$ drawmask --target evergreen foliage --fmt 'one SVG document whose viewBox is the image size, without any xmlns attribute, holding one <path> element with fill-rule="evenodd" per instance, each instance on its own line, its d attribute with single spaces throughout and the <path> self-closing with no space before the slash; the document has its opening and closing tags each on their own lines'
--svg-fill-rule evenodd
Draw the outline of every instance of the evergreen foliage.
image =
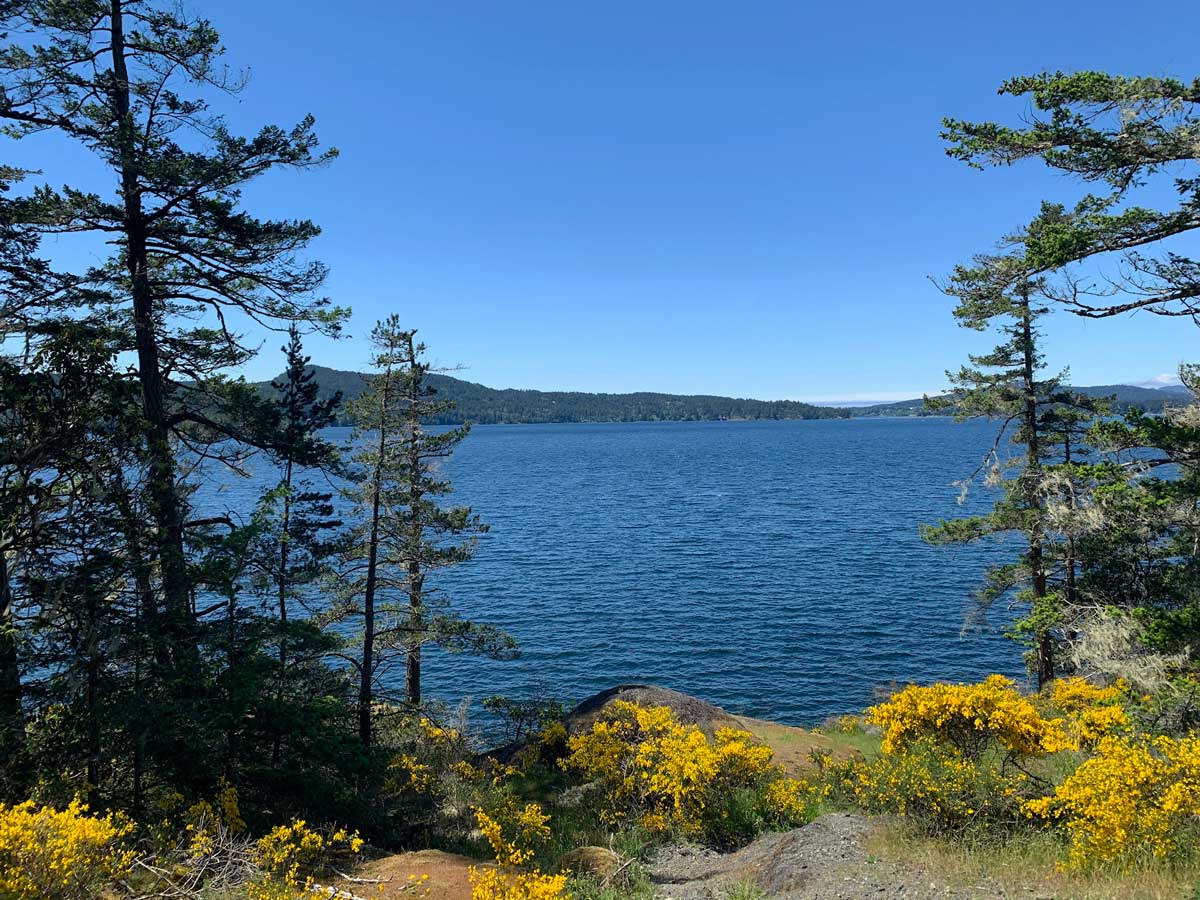
<svg viewBox="0 0 1200 900">
<path fill-rule="evenodd" d="M 999 296 L 1034 284 L 1045 298 L 1077 315 L 1101 319 L 1136 311 L 1195 321 L 1200 287 L 1197 262 L 1177 252 L 1178 241 L 1167 241 L 1200 228 L 1200 82 L 1154 77 L 1130 77 L 1085 71 L 1017 77 L 1002 84 L 1000 94 L 1031 99 L 1034 112 L 1019 126 L 946 119 L 943 132 L 949 155 L 977 168 L 1035 160 L 1105 191 L 1089 194 L 1072 207 L 1047 202 L 1019 235 L 1020 252 L 966 277 L 969 285 Z M 1094 655 L 1083 649 L 1090 630 L 1102 631 L 1112 609 L 1136 622 L 1140 643 L 1125 654 L 1189 648 L 1194 654 L 1200 635 L 1200 597 L 1196 589 L 1197 511 L 1200 507 L 1200 488 L 1195 479 L 1197 405 L 1195 367 L 1182 366 L 1185 393 L 1153 415 L 1131 408 L 1121 421 L 1103 419 L 1087 432 L 1086 442 L 1104 453 L 1100 461 L 1084 464 L 1079 454 L 1086 418 L 1060 413 L 1044 425 L 1067 454 L 1053 472 L 1043 472 L 1040 480 L 1052 486 L 1042 519 L 1053 518 L 1065 541 L 1070 562 L 1057 614 L 1034 619 L 1063 623 L 1077 661 Z M 1140 189 L 1164 179 L 1170 182 L 1176 202 L 1157 209 L 1138 205 Z M 1116 261 L 1115 272 L 1102 273 L 1096 266 Z"/>
<path fill-rule="evenodd" d="M 427 584 L 427 577 L 436 570 L 468 561 L 474 554 L 477 536 L 488 529 L 468 507 L 440 507 L 436 500 L 449 494 L 452 486 L 438 474 L 437 466 L 468 434 L 469 426 L 430 432 L 423 423 L 449 408 L 428 384 L 429 365 L 423 360 L 424 346 L 414 341 L 415 332 L 402 330 L 395 314 L 376 325 L 372 333 L 376 376 L 350 406 L 356 426 L 355 483 L 346 493 L 362 510 L 361 518 L 348 537 L 348 546 L 343 555 L 336 602 L 322 618 L 328 625 L 357 622 L 362 630 L 343 656 L 356 672 L 359 684 L 359 735 L 364 747 L 373 743 L 373 709 L 380 695 L 380 681 L 397 658 L 405 661 L 405 703 L 418 708 L 422 699 L 420 663 L 422 646 L 431 642 L 451 650 L 472 650 L 502 657 L 511 655 L 516 645 L 500 631 L 463 620 L 450 609 L 448 601 Z"/>
<path fill-rule="evenodd" d="M 0 121 L 12 140 L 47 131 L 93 155 L 109 185 L 95 190 L 69 184 L 74 173 L 46 172 L 53 187 L 9 166 L 0 172 L 0 799 L 23 800 L 31 790 L 55 803 L 83 793 L 94 808 L 120 809 L 144 819 L 165 805 L 214 797 L 224 784 L 240 793 L 251 824 L 274 824 L 293 815 L 385 827 L 378 803 L 387 756 L 365 751 L 356 734 L 356 687 L 333 659 L 343 642 L 317 620 L 348 530 L 334 513 L 334 480 L 344 475 L 335 449 L 319 436 L 340 406 L 340 397 L 322 395 L 301 344 L 304 332 L 338 333 L 346 313 L 320 294 L 326 268 L 303 255 L 318 228 L 304 219 L 259 219 L 243 205 L 243 188 L 274 169 L 311 169 L 334 158 L 319 151 L 311 118 L 287 129 L 269 125 L 248 137 L 235 135 L 208 101 L 240 91 L 243 80 L 223 65 L 219 36 L 207 20 L 158 0 L 29 1 L 0 5 Z M 418 591 L 405 651 L 433 638 L 450 647 L 479 643 L 488 630 L 468 626 L 441 609 L 429 584 Z M 227 374 L 258 352 L 239 332 L 250 325 L 288 334 L 286 372 L 267 394 Z M 251 508 L 194 508 L 196 493 L 265 465 L 278 467 L 278 479 Z M 60 273 L 40 256 L 42 238 L 67 233 L 97 239 L 98 262 Z M 429 471 L 421 478 L 421 523 L 432 534 L 477 520 L 433 506 L 440 485 Z M 398 534 L 401 521 L 385 517 L 377 524 Z"/>
<path fill-rule="evenodd" d="M 1053 628 L 1060 624 L 1058 608 L 1062 598 L 1054 588 L 1052 558 L 1061 549 L 1054 546 L 1047 510 L 1058 495 L 1072 496 L 1075 472 L 1069 470 L 1086 451 L 1080 445 L 1080 428 L 1107 408 L 1090 398 L 1062 388 L 1064 375 L 1045 376 L 1037 321 L 1048 313 L 1040 282 L 1018 280 L 1013 288 L 1011 271 L 1022 267 L 1025 257 L 1019 252 L 977 257 L 974 267 L 958 266 L 944 289 L 959 302 L 953 313 L 962 326 L 980 331 L 997 329 L 1004 341 L 988 353 L 970 357 L 970 365 L 947 374 L 953 389 L 948 394 L 925 401 L 933 409 L 952 408 L 958 421 L 981 416 L 998 422 L 995 445 L 976 473 L 1003 489 L 1003 496 L 987 514 L 921 527 L 922 538 L 932 543 L 968 542 L 998 533 L 1015 532 L 1024 536 L 1024 549 L 1018 562 L 991 567 L 979 596 L 987 605 L 1008 594 L 1028 604 L 1031 613 L 1021 624 L 1032 633 L 1034 645 L 1033 668 L 1041 686 L 1054 677 Z M 1074 556 L 1062 561 L 1063 582 L 1073 591 L 1075 580 Z M 1015 457 L 1001 457 L 997 451 L 1006 437 L 1021 450 Z M 1023 235 L 1011 240 L 1023 244 Z"/>
</svg>

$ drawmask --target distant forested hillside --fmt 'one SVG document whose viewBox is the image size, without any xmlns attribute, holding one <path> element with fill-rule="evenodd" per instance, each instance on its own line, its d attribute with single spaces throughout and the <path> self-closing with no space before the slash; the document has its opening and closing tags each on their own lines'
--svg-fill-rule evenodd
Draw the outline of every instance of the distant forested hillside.
<svg viewBox="0 0 1200 900">
<path fill-rule="evenodd" d="M 438 417 L 437 424 L 456 424 L 467 420 L 476 424 L 580 422 L 672 421 L 705 421 L 727 419 L 817 419 L 943 415 L 926 409 L 921 398 L 869 406 L 849 407 L 822 407 L 795 401 L 768 401 L 704 395 L 677 395 L 647 392 L 623 394 L 497 389 L 445 375 L 430 375 L 429 380 L 443 398 L 455 401 L 456 411 Z M 1165 405 L 1186 402 L 1190 395 L 1181 385 L 1157 389 L 1123 385 L 1103 385 L 1072 388 L 1094 398 L 1115 396 L 1117 412 L 1132 408 L 1159 413 Z M 311 365 L 322 399 L 340 390 L 346 400 L 361 395 L 370 377 L 361 373 Z M 257 388 L 269 392 L 271 382 L 259 382 Z"/>
<path fill-rule="evenodd" d="M 1161 412 L 1166 405 L 1179 405 L 1189 401 L 1191 394 L 1181 386 L 1170 386 L 1163 388 L 1147 388 L 1128 385 L 1100 385 L 1069 388 L 1079 393 L 1092 397 L 1115 397 L 1115 411 L 1122 412 L 1133 408 L 1149 412 Z M 944 410 L 931 411 L 925 407 L 922 397 L 897 402 L 867 406 L 843 408 L 853 417 L 886 417 L 948 415 Z"/>
<path fill-rule="evenodd" d="M 701 395 L 678 395 L 644 392 L 625 394 L 607 394 L 506 389 L 496 389 L 444 375 L 431 375 L 428 380 L 441 397 L 455 401 L 456 410 L 437 417 L 437 424 L 455 424 L 465 421 L 481 424 L 520 423 L 664 421 L 700 421 L 730 419 L 825 419 L 850 417 L 846 411 L 792 401 L 769 401 Z M 368 377 L 360 373 L 313 366 L 320 396 L 325 398 L 340 390 L 346 399 L 357 397 L 365 389 Z M 260 382 L 258 388 L 268 392 L 271 382 Z"/>
</svg>

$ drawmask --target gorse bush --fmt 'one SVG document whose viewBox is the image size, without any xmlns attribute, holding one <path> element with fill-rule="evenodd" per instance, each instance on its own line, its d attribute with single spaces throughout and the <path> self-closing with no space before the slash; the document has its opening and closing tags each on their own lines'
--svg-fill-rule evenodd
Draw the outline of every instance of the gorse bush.
<svg viewBox="0 0 1200 900">
<path fill-rule="evenodd" d="M 994 753 L 971 757 L 933 736 L 926 735 L 911 740 L 900 749 L 883 753 L 872 761 L 854 761 L 832 769 L 842 780 L 853 803 L 869 811 L 897 815 L 912 820 L 929 833 L 957 832 L 968 826 L 990 827 L 1019 821 L 1020 802 L 1029 778 L 1024 772 L 1008 770 Z"/>
<path fill-rule="evenodd" d="M 399 720 L 386 737 L 392 754 L 383 785 L 382 797 L 389 812 L 389 833 L 404 843 L 437 841 L 465 849 L 466 837 L 475 827 L 473 808 L 486 805 L 498 786 L 496 769 L 488 760 L 478 764 L 471 761 L 473 754 L 466 737 L 459 729 L 438 724 L 428 717 L 422 716 L 413 720 Z"/>
<path fill-rule="evenodd" d="M 1084 761 L 1051 795 L 1026 802 L 1026 814 L 1065 829 L 1070 841 L 1068 865 L 1077 869 L 1106 864 L 1126 868 L 1147 857 L 1166 858 L 1193 851 L 1200 838 L 1200 735 L 1177 740 L 1167 736 L 1109 737 L 1100 740 L 1094 756 Z"/>
<path fill-rule="evenodd" d="M 0 898 L 7 900 L 88 900 L 100 896 L 105 886 L 126 875 L 133 861 L 134 853 L 123 844 L 133 828 L 133 824 L 113 815 L 101 817 L 88 814 L 88 807 L 76 799 L 60 811 L 28 801 L 14 806 L 0 804 Z"/>
<path fill-rule="evenodd" d="M 1103 738 L 1126 730 L 1132 726 L 1131 718 L 1122 704 L 1128 700 L 1128 687 L 1123 681 L 1107 686 L 1098 686 L 1078 676 L 1054 680 L 1038 699 L 1044 707 L 1049 707 L 1063 715 L 1069 739 L 1078 749 L 1089 749 Z"/>
<path fill-rule="evenodd" d="M 491 847 L 498 864 L 502 866 L 522 866 L 533 858 L 537 846 L 545 843 L 550 838 L 549 817 L 537 803 L 529 803 L 521 807 L 510 797 L 505 797 L 490 813 L 477 809 L 476 816 L 480 831 Z"/>
<path fill-rule="evenodd" d="M 1124 686 L 1099 687 L 1077 677 L 1053 682 L 1044 695 L 1029 698 L 1019 693 L 1010 679 L 994 674 L 978 684 L 940 684 L 907 687 L 868 711 L 868 720 L 882 729 L 881 753 L 876 759 L 842 765 L 839 778 L 854 802 L 869 810 L 905 816 L 932 834 L 972 827 L 1011 829 L 1021 824 L 1021 804 L 1037 796 L 1039 785 L 1048 784 L 1053 766 L 1033 761 L 1062 756 L 1073 769 L 1075 754 L 1130 723 L 1119 701 L 1124 695 Z M 1044 775 L 1030 774 L 1040 765 Z"/>
<path fill-rule="evenodd" d="M 602 793 L 600 818 L 611 826 L 637 826 L 657 834 L 677 833 L 721 845 L 743 842 L 765 827 L 798 824 L 810 815 L 812 789 L 805 783 L 785 778 L 781 769 L 772 764 L 772 749 L 756 742 L 748 732 L 722 728 L 711 741 L 697 726 L 678 723 L 669 707 L 645 708 L 619 700 L 593 725 L 592 731 L 570 738 L 562 767 L 598 785 Z"/>
<path fill-rule="evenodd" d="M 471 872 L 472 900 L 570 900 L 571 895 L 567 888 L 567 878 L 563 875 L 546 875 L 539 872 L 524 873 L 492 869 L 481 869 L 473 868 Z"/>
<path fill-rule="evenodd" d="M 314 873 L 326 869 L 336 857 L 357 855 L 365 844 L 357 833 L 349 833 L 345 829 L 325 830 L 312 828 L 304 820 L 295 820 L 289 824 L 277 826 L 257 841 L 253 849 L 253 859 L 261 873 L 246 889 L 246 900 L 294 900 L 329 896 L 329 892 L 314 886 Z"/>
<path fill-rule="evenodd" d="M 977 758 L 990 747 L 998 746 L 1021 756 L 1034 756 L 1073 748 L 1063 720 L 1045 718 L 1032 701 L 1016 691 L 1011 680 L 1000 675 L 991 675 L 982 683 L 969 685 L 940 683 L 927 686 L 909 685 L 885 702 L 868 710 L 869 720 L 883 730 L 882 750 L 886 754 L 896 752 L 917 738 L 928 737 L 953 748 L 965 758 Z"/>
<path fill-rule="evenodd" d="M 1040 696 L 1025 698 L 1002 676 L 991 676 L 979 685 L 909 686 L 868 713 L 884 731 L 879 757 L 829 767 L 846 797 L 867 810 L 902 815 L 930 833 L 946 833 L 974 827 L 1011 831 L 1033 821 L 1061 832 L 1067 844 L 1065 868 L 1105 867 L 1127 869 L 1144 862 L 1188 857 L 1200 841 L 1200 735 L 1176 737 L 1139 731 L 1125 704 L 1132 702 L 1124 682 L 1102 687 L 1079 677 L 1056 680 Z"/>
<path fill-rule="evenodd" d="M 1081 677 L 1065 677 L 1056 679 L 1050 683 L 1045 693 L 1046 698 L 1056 707 L 1064 711 L 1082 711 L 1098 705 L 1114 703 L 1120 700 L 1127 692 L 1127 686 L 1121 681 L 1108 686 L 1099 686 Z"/>
<path fill-rule="evenodd" d="M 533 858 L 537 846 L 545 843 L 550 837 L 549 818 L 535 802 L 520 807 L 511 797 L 505 797 L 492 812 L 476 811 L 479 828 L 492 849 L 497 863 L 497 868 L 471 868 L 472 900 L 570 900 L 566 888 L 566 875 L 546 875 L 535 868 L 530 871 L 518 871 Z"/>
</svg>

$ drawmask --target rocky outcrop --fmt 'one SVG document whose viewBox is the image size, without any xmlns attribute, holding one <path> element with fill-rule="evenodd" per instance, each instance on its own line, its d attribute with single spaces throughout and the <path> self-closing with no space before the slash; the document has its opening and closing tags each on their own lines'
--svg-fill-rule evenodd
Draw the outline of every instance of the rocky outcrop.
<svg viewBox="0 0 1200 900">
<path fill-rule="evenodd" d="M 726 854 L 692 846 L 675 846 L 662 850 L 649 868 L 662 900 L 724 900 L 737 885 L 751 884 L 774 900 L 859 900 L 863 898 L 900 898 L 920 900 L 1004 897 L 1004 892 L 987 883 L 968 890 L 936 883 L 921 869 L 869 857 L 864 844 L 872 825 L 865 816 L 843 813 L 826 815 L 799 829 L 765 835 L 739 851 Z"/>
<path fill-rule="evenodd" d="M 588 731 L 609 706 L 618 701 L 624 701 L 647 707 L 669 707 L 680 722 L 696 725 L 711 738 L 719 728 L 734 728 L 748 731 L 775 751 L 775 762 L 791 776 L 808 774 L 813 767 L 811 756 L 814 751 L 828 752 L 838 759 L 848 758 L 853 752 L 836 745 L 826 736 L 801 728 L 732 714 L 706 701 L 671 689 L 645 684 L 623 684 L 602 691 L 583 701 L 566 715 L 564 723 L 569 733 L 573 735 Z M 523 739 L 480 754 L 503 762 L 510 762 L 528 743 Z"/>
<path fill-rule="evenodd" d="M 565 723 L 570 734 L 575 734 L 590 730 L 593 724 L 610 705 L 618 701 L 624 701 L 646 707 L 669 707 L 679 721 L 685 724 L 694 724 L 710 736 L 723 727 L 742 728 L 739 719 L 720 708 L 703 700 L 671 689 L 646 684 L 623 684 L 600 692 L 579 704 L 566 716 Z"/>
</svg>

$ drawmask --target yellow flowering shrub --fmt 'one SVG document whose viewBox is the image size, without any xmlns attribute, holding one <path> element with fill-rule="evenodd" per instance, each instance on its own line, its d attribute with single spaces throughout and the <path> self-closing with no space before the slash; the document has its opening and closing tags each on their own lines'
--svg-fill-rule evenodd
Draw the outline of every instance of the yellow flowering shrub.
<svg viewBox="0 0 1200 900">
<path fill-rule="evenodd" d="M 798 824 L 808 813 L 807 804 L 800 802 L 811 793 L 799 784 L 770 788 L 784 776 L 772 762 L 772 749 L 756 742 L 748 732 L 721 728 L 711 741 L 697 726 L 680 724 L 668 707 L 645 708 L 620 700 L 611 706 L 605 717 L 595 722 L 591 731 L 569 739 L 569 755 L 560 762 L 563 768 L 598 784 L 605 793 L 600 818 L 610 825 L 634 823 L 651 832 L 678 830 L 690 836 L 719 832 L 733 836 L 727 822 L 731 806 L 737 806 L 749 817 L 775 824 Z"/>
<path fill-rule="evenodd" d="M 996 744 L 1019 755 L 1032 756 L 1072 749 L 1073 745 L 1062 719 L 1044 718 L 1034 704 L 1015 690 L 1011 680 L 1001 675 L 991 675 L 981 683 L 972 685 L 939 683 L 927 686 L 911 685 L 896 693 L 886 702 L 868 710 L 869 720 L 883 730 L 882 750 L 886 754 L 896 752 L 917 738 L 932 737 L 957 749 L 964 756 L 977 759 L 987 747 Z"/>
<path fill-rule="evenodd" d="M 390 720 L 385 738 L 391 754 L 382 787 L 392 838 L 401 842 L 428 841 L 434 833 L 451 841 L 473 826 L 472 807 L 482 804 L 487 788 L 487 765 L 472 763 L 473 753 L 466 736 L 458 729 L 441 725 L 429 717 L 397 715 Z"/>
<path fill-rule="evenodd" d="M 212 854 L 218 848 L 218 832 L 224 830 L 231 834 L 238 834 L 246 830 L 246 824 L 241 815 L 237 790 L 221 777 L 218 791 L 211 801 L 201 800 L 191 805 L 182 814 L 183 827 L 187 836 L 191 855 L 198 859 Z M 176 791 L 168 801 L 177 807 L 182 801 L 182 796 Z M 163 828 L 172 827 L 169 819 L 163 823 Z M 178 826 L 179 819 L 176 815 L 174 828 Z"/>
<path fill-rule="evenodd" d="M 325 832 L 311 828 L 304 820 L 293 820 L 290 824 L 277 826 L 257 841 L 253 849 L 253 858 L 263 875 L 247 887 L 247 900 L 290 900 L 294 898 L 327 897 L 329 893 L 317 890 L 312 879 L 312 871 L 323 867 L 337 854 L 358 854 L 365 844 L 358 834 L 341 829 Z"/>
<path fill-rule="evenodd" d="M 536 847 L 550 838 L 549 817 L 537 803 L 530 803 L 521 808 L 511 797 L 505 796 L 491 814 L 481 810 L 476 810 L 476 817 L 481 832 L 492 848 L 497 862 L 503 866 L 523 866 L 533 857 Z"/>
<path fill-rule="evenodd" d="M 565 892 L 566 877 L 562 875 L 545 875 L 536 868 L 529 872 L 514 871 L 527 863 L 534 857 L 535 847 L 547 841 L 550 835 L 549 818 L 535 802 L 521 807 L 510 797 L 506 796 L 491 815 L 483 810 L 475 811 L 479 828 L 492 848 L 498 868 L 470 868 L 472 900 L 569 900 L 569 894 Z"/>
<path fill-rule="evenodd" d="M 547 724 L 538 732 L 536 742 L 537 753 L 539 761 L 557 761 L 567 749 L 568 735 L 566 727 L 562 721 L 556 720 Z"/>
<path fill-rule="evenodd" d="M 1126 711 L 1118 705 L 1084 708 L 1069 717 L 1072 732 L 1080 747 L 1087 748 L 1095 746 L 1102 738 L 1114 735 L 1128 728 L 1131 723 Z"/>
<path fill-rule="evenodd" d="M 1129 716 L 1120 702 L 1128 697 L 1128 687 L 1122 680 L 1112 685 L 1100 687 L 1082 677 L 1067 677 L 1053 680 L 1039 698 L 1042 706 L 1063 714 L 1066 731 L 1072 741 L 1081 749 L 1091 748 L 1102 738 L 1127 730 L 1131 723 Z"/>
<path fill-rule="evenodd" d="M 517 873 L 489 868 L 481 869 L 473 866 L 469 872 L 472 889 L 471 900 L 570 900 L 571 895 L 566 889 L 566 875 L 547 875 L 539 872 Z"/>
<path fill-rule="evenodd" d="M 1114 713 L 1089 705 L 1105 695 L 1089 684 L 1072 682 L 1060 688 L 1063 716 L 1049 716 L 1040 711 L 1038 702 L 1019 693 L 1010 679 L 994 674 L 978 684 L 910 685 L 867 711 L 868 720 L 882 729 L 881 754 L 874 760 L 846 763 L 834 774 L 845 794 L 866 809 L 910 818 L 930 832 L 941 833 L 977 825 L 1015 825 L 1021 821 L 1020 805 L 1033 789 L 1021 761 L 1077 749 L 1081 742 L 1119 725 L 1121 713 L 1119 705 Z"/>
<path fill-rule="evenodd" d="M 462 735 L 457 729 L 444 727 L 438 725 L 426 717 L 421 717 L 418 721 L 418 726 L 422 735 L 429 744 L 437 746 L 449 746 L 457 744 L 462 739 Z"/>
<path fill-rule="evenodd" d="M 784 777 L 769 782 L 763 793 L 763 807 L 767 817 L 773 825 L 786 826 L 805 821 L 809 814 L 812 804 L 817 798 L 817 791 L 813 786 L 802 780 Z"/>
<path fill-rule="evenodd" d="M 1069 867 L 1082 868 L 1098 864 L 1126 867 L 1143 857 L 1167 858 L 1196 842 L 1200 813 L 1200 736 L 1194 735 L 1179 740 L 1166 736 L 1134 738 L 1107 737 L 1100 740 L 1094 756 L 1084 761 L 1051 795 L 1027 802 L 1024 807 L 1028 815 L 1063 827 L 1070 837 Z"/>
<path fill-rule="evenodd" d="M 1066 677 L 1053 680 L 1047 688 L 1046 692 L 1048 699 L 1055 707 L 1064 711 L 1079 711 L 1095 706 L 1115 702 L 1128 692 L 1127 685 L 1121 680 L 1110 686 L 1101 687 L 1082 677 Z"/>
<path fill-rule="evenodd" d="M 855 734 L 861 732 L 866 722 L 863 716 L 852 714 L 843 714 L 827 719 L 820 727 L 812 729 L 818 733 L 833 734 Z"/>
<path fill-rule="evenodd" d="M 87 806 L 77 799 L 61 810 L 27 801 L 13 806 L 0 804 L 0 896 L 8 900 L 88 900 L 100 895 L 105 885 L 125 875 L 132 864 L 133 852 L 122 847 L 124 838 L 132 831 L 132 824 L 112 815 L 101 817 L 89 815 Z"/>
<path fill-rule="evenodd" d="M 851 761 L 834 770 L 852 800 L 868 811 L 892 814 L 910 819 L 929 832 L 940 833 L 959 830 L 967 825 L 1019 821 L 1019 802 L 1029 777 L 1019 771 L 1008 773 L 992 757 L 971 758 L 956 748 L 929 736 L 924 736 L 869 761 Z"/>
<path fill-rule="evenodd" d="M 423 715 L 406 734 L 407 749 L 398 753 L 390 762 L 387 789 L 395 794 L 410 791 L 417 794 L 428 795 L 436 793 L 441 776 L 463 762 L 466 752 L 465 738 L 457 729 L 440 726 Z"/>
<path fill-rule="evenodd" d="M 420 761 L 413 753 L 400 753 L 389 763 L 389 787 L 393 790 L 399 790 L 408 789 L 421 794 L 427 793 L 433 788 L 435 780 L 433 767 Z"/>
</svg>

